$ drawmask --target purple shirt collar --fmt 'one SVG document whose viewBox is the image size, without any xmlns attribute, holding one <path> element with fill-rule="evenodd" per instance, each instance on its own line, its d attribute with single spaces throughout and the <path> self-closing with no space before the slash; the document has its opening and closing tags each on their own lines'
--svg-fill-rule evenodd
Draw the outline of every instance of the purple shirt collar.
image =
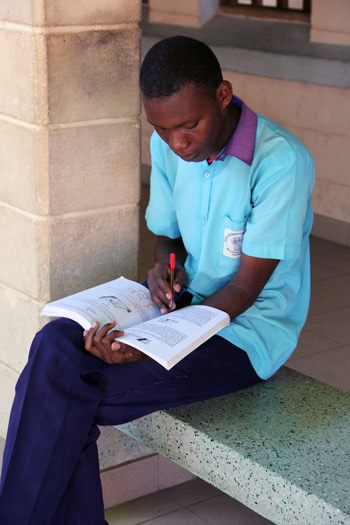
<svg viewBox="0 0 350 525">
<path fill-rule="evenodd" d="M 234 156 L 244 162 L 251 167 L 253 161 L 257 126 L 257 116 L 241 99 L 234 95 L 231 102 L 241 108 L 241 115 L 237 126 L 231 138 L 221 153 L 217 156 L 215 160 L 224 161 L 228 155 Z"/>
</svg>

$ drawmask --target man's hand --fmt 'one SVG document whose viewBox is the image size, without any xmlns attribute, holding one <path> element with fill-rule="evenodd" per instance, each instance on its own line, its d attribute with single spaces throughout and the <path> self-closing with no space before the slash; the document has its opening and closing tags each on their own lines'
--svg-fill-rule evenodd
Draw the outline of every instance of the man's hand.
<svg viewBox="0 0 350 525">
<path fill-rule="evenodd" d="M 84 335 L 85 349 L 96 357 L 109 364 L 116 364 L 138 362 L 150 360 L 150 358 L 138 350 L 130 346 L 120 342 L 115 341 L 115 338 L 121 336 L 125 332 L 121 331 L 113 330 L 117 322 L 113 321 L 106 324 L 99 329 L 99 325 L 96 321 L 89 331 L 84 331 Z"/>
<path fill-rule="evenodd" d="M 176 308 L 175 302 L 170 308 L 174 293 L 180 292 L 187 281 L 188 277 L 184 267 L 187 254 L 181 238 L 172 239 L 164 236 L 158 236 L 155 248 L 155 266 L 149 271 L 147 280 L 152 299 L 162 314 L 167 313 Z M 173 291 L 170 287 L 170 253 L 174 253 L 176 257 L 176 264 L 174 274 Z"/>
<path fill-rule="evenodd" d="M 148 273 L 148 278 L 147 280 L 152 299 L 155 304 L 163 314 L 175 309 L 176 305 L 173 300 L 173 294 L 180 291 L 187 281 L 187 274 L 183 267 L 175 267 L 174 276 L 173 291 L 170 287 L 170 264 L 157 262 L 153 268 Z M 172 308 L 170 306 L 172 301 Z"/>
</svg>

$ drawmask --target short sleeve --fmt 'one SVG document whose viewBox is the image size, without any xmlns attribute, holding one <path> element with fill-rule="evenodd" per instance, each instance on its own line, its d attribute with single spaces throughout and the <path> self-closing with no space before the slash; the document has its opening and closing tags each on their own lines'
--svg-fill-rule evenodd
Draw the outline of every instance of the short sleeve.
<svg viewBox="0 0 350 525">
<path fill-rule="evenodd" d="M 173 201 L 173 187 L 175 182 L 177 169 L 177 161 L 176 157 L 158 135 L 154 132 L 151 138 L 151 155 L 152 163 L 150 193 L 150 200 L 146 212 L 146 220 L 148 228 L 156 235 L 163 235 L 172 238 L 176 238 L 180 237 L 180 233 Z"/>
<path fill-rule="evenodd" d="M 257 167 L 251 191 L 252 201 L 252 208 L 246 224 L 246 229 L 243 240 L 242 251 L 248 255 L 256 257 L 283 259 L 293 259 L 299 256 L 303 239 L 305 235 L 305 230 L 311 228 L 312 219 L 311 200 L 311 194 L 314 182 L 314 166 L 312 158 L 308 151 L 304 147 L 296 150 L 286 147 L 284 152 L 280 153 L 277 159 L 272 156 L 267 156 Z"/>
</svg>

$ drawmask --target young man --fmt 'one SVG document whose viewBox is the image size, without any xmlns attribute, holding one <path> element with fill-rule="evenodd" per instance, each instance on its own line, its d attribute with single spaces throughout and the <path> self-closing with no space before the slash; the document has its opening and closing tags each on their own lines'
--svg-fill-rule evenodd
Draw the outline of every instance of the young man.
<svg viewBox="0 0 350 525">
<path fill-rule="evenodd" d="M 206 304 L 227 311 L 232 323 L 168 371 L 131 347 L 115 342 L 114 322 L 85 332 L 72 321 L 61 319 L 48 324 L 34 339 L 28 362 L 18 382 L 7 438 L 1 483 L 0 523 L 28 525 L 99 525 L 104 523 L 96 444 L 99 432 L 96 425 L 121 424 L 156 410 L 229 393 L 268 378 L 290 357 L 307 314 L 310 288 L 308 236 L 312 225 L 311 194 L 314 178 L 313 162 L 307 150 L 294 135 L 262 116 L 257 115 L 233 94 L 231 84 L 224 80 L 217 60 L 206 44 L 184 37 L 174 37 L 159 42 L 149 51 L 142 65 L 140 78 L 142 98 L 148 120 L 156 128 L 151 140 L 152 160 L 151 195 L 146 217 L 149 228 L 159 236 L 155 252 L 155 266 L 148 274 L 148 284 L 153 300 L 163 313 L 169 311 L 174 292 L 176 308 L 191 302 Z M 173 291 L 169 284 L 169 255 L 175 251 L 177 264 Z"/>
</svg>

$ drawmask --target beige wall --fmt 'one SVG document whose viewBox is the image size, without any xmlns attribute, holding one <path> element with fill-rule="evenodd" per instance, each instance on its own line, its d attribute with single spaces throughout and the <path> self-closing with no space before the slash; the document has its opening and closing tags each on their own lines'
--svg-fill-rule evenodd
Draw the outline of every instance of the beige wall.
<svg viewBox="0 0 350 525">
<path fill-rule="evenodd" d="M 41 324 L 38 315 L 44 303 L 50 300 L 123 274 L 131 278 L 137 278 L 139 178 L 139 108 L 138 78 L 140 47 L 139 22 L 142 3 L 138 0 L 98 0 L 94 2 L 57 0 L 3 0 L 0 5 L 0 240 L 1 244 L 0 289 L 0 303 L 2 342 L 0 348 L 0 434 L 4 436 L 16 378 L 26 361 L 30 341 Z"/>
<path fill-rule="evenodd" d="M 218 7 L 218 0 L 178 0 L 175 2 L 172 0 L 149 0 L 149 18 L 151 22 L 175 24 L 190 26 L 200 26 L 202 25 L 215 15 Z"/>
<path fill-rule="evenodd" d="M 311 27 L 310 37 L 311 41 L 325 42 L 337 44 L 350 45 L 350 4 L 349 0 L 312 0 Z"/>
<path fill-rule="evenodd" d="M 312 0 L 311 9 L 311 22 L 310 39 L 311 41 L 350 45 L 350 4 L 349 0 Z M 218 0 L 177 0 L 177 2 L 170 0 L 149 0 L 149 20 L 152 22 L 198 27 L 204 24 L 215 15 L 221 2 Z"/>
</svg>

